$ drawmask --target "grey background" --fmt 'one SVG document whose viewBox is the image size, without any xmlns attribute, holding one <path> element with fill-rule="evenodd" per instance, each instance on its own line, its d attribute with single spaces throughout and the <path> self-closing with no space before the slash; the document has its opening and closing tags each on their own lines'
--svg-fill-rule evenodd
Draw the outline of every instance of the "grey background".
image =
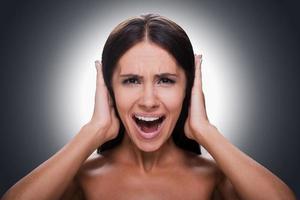
<svg viewBox="0 0 300 200">
<path fill-rule="evenodd" d="M 50 1 L 1 1 L 0 8 L 1 34 L 0 32 L 1 94 L 0 175 L 0 196 L 18 180 L 60 149 L 70 138 L 62 136 L 70 131 L 76 131 L 78 127 L 74 129 L 67 129 L 65 123 L 54 123 L 49 114 L 52 110 L 49 94 L 55 95 L 56 88 L 50 91 L 47 83 L 55 82 L 56 78 L 53 72 L 61 69 L 49 63 L 55 63 L 60 57 L 59 53 L 66 39 L 78 34 L 78 27 L 85 23 L 90 16 L 96 13 L 116 12 L 123 9 L 119 2 L 110 0 L 109 3 L 98 1 Z M 179 11 L 181 6 L 190 6 L 195 11 L 199 10 L 199 17 L 202 11 L 212 17 L 214 22 L 221 24 L 224 31 L 231 36 L 241 51 L 247 71 L 248 84 L 252 91 L 243 91 L 251 97 L 251 116 L 246 119 L 247 127 L 239 126 L 235 131 L 242 132 L 245 136 L 238 140 L 232 139 L 237 146 L 256 160 L 261 163 L 282 179 L 300 196 L 300 169 L 299 126 L 299 103 L 300 47 L 300 11 L 299 2 L 295 0 L 281 1 L 239 1 L 235 0 L 223 1 L 191 1 L 187 0 L 182 3 L 178 1 L 163 1 L 148 3 L 152 6 L 170 6 L 177 7 Z M 137 3 L 133 1 L 122 1 L 127 3 L 129 8 Z"/>
</svg>

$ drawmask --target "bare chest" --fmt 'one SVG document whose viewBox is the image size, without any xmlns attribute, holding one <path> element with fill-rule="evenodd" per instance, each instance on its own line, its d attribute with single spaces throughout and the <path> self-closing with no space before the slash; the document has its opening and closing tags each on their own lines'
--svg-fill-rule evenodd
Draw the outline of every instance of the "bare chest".
<svg viewBox="0 0 300 200">
<path fill-rule="evenodd" d="M 85 183 L 83 188 L 86 199 L 91 200 L 104 200 L 108 199 L 113 200 L 158 200 L 156 199 L 165 200 L 180 200 L 184 199 L 187 200 L 203 200 L 210 199 L 215 187 L 214 180 L 204 177 L 194 177 L 189 174 L 174 174 L 154 175 L 149 177 L 145 176 L 139 176 L 131 174 L 120 174 L 116 173 L 109 176 L 98 177 Z"/>
</svg>

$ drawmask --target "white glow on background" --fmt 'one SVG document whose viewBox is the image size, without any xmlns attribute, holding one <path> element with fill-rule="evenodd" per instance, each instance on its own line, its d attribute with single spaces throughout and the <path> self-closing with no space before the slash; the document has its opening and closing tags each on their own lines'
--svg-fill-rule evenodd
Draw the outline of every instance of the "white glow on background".
<svg viewBox="0 0 300 200">
<path fill-rule="evenodd" d="M 96 71 L 94 67 L 94 61 L 100 59 L 103 46 L 111 30 L 119 23 L 129 17 L 151 12 L 158 13 L 167 17 L 174 21 L 184 28 L 191 40 L 196 54 L 203 53 L 203 84 L 206 100 L 208 116 L 211 122 L 217 126 L 225 136 L 234 141 L 238 142 L 242 136 L 240 132 L 247 124 L 253 102 L 248 94 L 251 94 L 248 84 L 246 66 L 240 50 L 223 26 L 217 23 L 209 13 L 205 13 L 205 7 L 201 10 L 191 4 L 187 5 L 175 3 L 165 6 L 161 4 L 153 4 L 144 2 L 140 3 L 130 3 L 123 4 L 119 3 L 115 5 L 111 4 L 106 4 L 104 8 L 100 6 L 94 10 L 90 10 L 90 16 L 82 21 L 66 41 L 61 44 L 61 48 L 57 54 L 58 59 L 53 63 L 55 70 L 51 75 L 50 92 L 49 96 L 53 104 L 49 106 L 51 111 L 52 126 L 63 128 L 60 132 L 65 133 L 64 139 L 68 139 L 77 133 L 81 126 L 85 124 L 90 118 L 92 114 L 94 104 L 95 82 Z M 117 9 L 117 13 L 111 11 Z"/>
</svg>

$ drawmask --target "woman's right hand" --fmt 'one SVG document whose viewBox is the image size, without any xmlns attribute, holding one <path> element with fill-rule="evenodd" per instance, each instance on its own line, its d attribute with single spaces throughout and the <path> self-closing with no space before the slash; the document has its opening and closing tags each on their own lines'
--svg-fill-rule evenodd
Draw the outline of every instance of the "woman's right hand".
<svg viewBox="0 0 300 200">
<path fill-rule="evenodd" d="M 42 199 L 46 200 L 61 199 L 62 195 L 69 195 L 73 196 L 74 191 L 77 191 L 77 181 L 75 181 L 75 177 L 83 163 L 94 150 L 107 141 L 116 137 L 119 130 L 119 121 L 116 116 L 111 100 L 102 76 L 102 70 L 100 62 L 96 60 L 97 78 L 94 111 L 92 118 L 87 124 L 82 127 L 78 134 L 60 150 L 50 158 L 27 175 L 20 180 L 6 192 L 2 199 L 8 200 L 29 199 Z M 71 199 L 75 199 L 75 197 L 70 197 Z M 72 188 L 69 191 L 68 187 Z"/>
<path fill-rule="evenodd" d="M 99 61 L 95 61 L 95 66 L 97 71 L 96 86 L 95 98 L 94 111 L 91 119 L 86 126 L 92 127 L 92 128 L 96 130 L 96 140 L 100 143 L 97 145 L 100 145 L 116 137 L 119 131 L 119 121 L 117 117 L 116 118 L 115 110 L 113 106 L 113 102 L 105 84 L 103 77 L 102 69 L 102 65 Z"/>
</svg>

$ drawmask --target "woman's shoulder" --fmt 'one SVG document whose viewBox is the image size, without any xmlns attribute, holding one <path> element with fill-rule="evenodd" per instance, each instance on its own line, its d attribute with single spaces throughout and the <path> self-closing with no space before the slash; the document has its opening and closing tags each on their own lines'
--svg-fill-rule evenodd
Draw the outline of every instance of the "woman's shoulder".
<svg viewBox="0 0 300 200">
<path fill-rule="evenodd" d="M 200 172 L 207 174 L 217 174 L 221 173 L 221 172 L 215 161 L 212 157 L 194 154 L 195 153 L 186 152 L 184 153 L 185 161 L 185 165 L 189 168 L 193 170 L 193 171 Z M 82 165 L 79 171 L 78 172 L 78 176 L 85 177 L 93 176 L 93 177 L 97 174 L 101 174 L 101 171 L 107 171 L 107 169 L 113 165 L 109 165 L 110 161 L 109 156 L 104 155 L 94 152 Z"/>
<path fill-rule="evenodd" d="M 195 174 L 202 177 L 206 177 L 212 180 L 214 180 L 218 182 L 221 178 L 223 174 L 215 161 L 211 156 L 203 155 L 199 155 L 192 153 L 187 153 L 187 162 L 189 166 Z"/>
<path fill-rule="evenodd" d="M 209 155 L 197 154 L 190 152 L 185 151 L 185 156 L 191 165 L 195 167 L 200 167 L 213 169 L 217 169 L 217 165 L 214 159 L 210 156 Z"/>
<path fill-rule="evenodd" d="M 87 178 L 91 176 L 95 177 L 93 176 L 98 173 L 101 172 L 101 169 L 106 166 L 107 160 L 108 159 L 104 156 L 95 152 L 93 153 L 92 153 L 82 165 L 77 174 L 78 177 L 81 178 Z"/>
<path fill-rule="evenodd" d="M 111 171 L 110 168 L 107 157 L 104 156 L 95 152 L 91 155 L 90 155 L 88 159 L 83 163 L 76 176 L 77 181 L 80 187 L 85 193 L 89 193 L 92 194 L 96 191 L 100 184 L 107 182 L 107 174 Z"/>
<path fill-rule="evenodd" d="M 64 193 L 61 199 L 86 199 L 83 197 L 86 190 L 86 188 L 90 188 L 90 187 L 95 184 L 91 184 L 91 178 L 94 178 L 97 170 L 99 171 L 104 164 L 104 157 L 95 153 L 93 153 L 82 165 L 78 171 L 76 175 Z"/>
</svg>

